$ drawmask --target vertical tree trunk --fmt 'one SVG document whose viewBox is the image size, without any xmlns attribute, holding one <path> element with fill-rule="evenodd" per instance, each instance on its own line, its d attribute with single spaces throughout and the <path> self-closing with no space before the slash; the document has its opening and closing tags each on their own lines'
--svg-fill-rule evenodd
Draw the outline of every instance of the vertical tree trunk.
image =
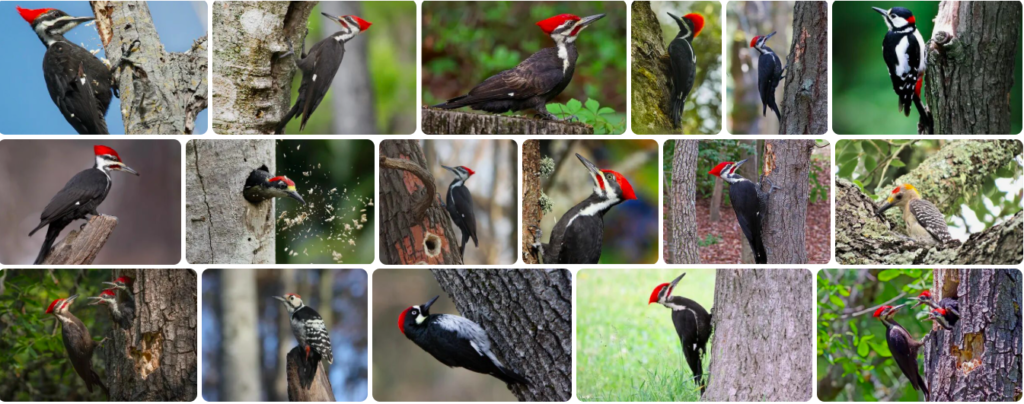
<svg viewBox="0 0 1024 404">
<path fill-rule="evenodd" d="M 711 343 L 710 380 L 702 401 L 789 401 L 802 402 L 810 399 L 812 391 L 813 319 L 811 273 L 805 269 L 761 269 L 718 269 L 715 284 L 715 298 L 712 312 L 714 332 Z"/>
<path fill-rule="evenodd" d="M 757 179 L 759 174 L 758 171 L 759 166 L 758 159 L 759 150 L 756 148 L 757 144 L 757 140 L 741 141 L 751 143 L 755 151 L 753 154 L 747 152 L 745 148 L 741 148 L 741 159 L 749 159 L 744 165 L 740 167 L 740 174 L 744 177 L 750 179 Z M 746 264 L 756 264 L 756 257 L 750 244 L 742 233 L 740 234 L 741 240 L 741 263 Z"/>
<path fill-rule="evenodd" d="M 218 33 L 213 44 L 213 56 L 216 61 L 212 73 L 214 108 L 212 112 L 213 130 L 219 134 L 273 134 L 277 125 L 290 108 L 291 96 L 291 80 L 297 68 L 295 63 L 299 55 L 310 13 L 317 2 L 250 1 L 226 1 L 213 4 L 213 31 Z M 283 58 L 279 56 L 289 51 L 289 43 L 293 44 L 296 55 Z"/>
<path fill-rule="evenodd" d="M 343 119 L 336 116 L 332 121 L 332 132 L 338 134 L 351 134 L 372 135 L 378 133 L 373 85 L 368 66 L 368 49 L 370 38 L 363 38 L 363 40 L 350 41 L 345 44 L 345 57 L 335 77 L 344 79 L 334 80 L 331 85 L 332 97 L 331 111 L 344 111 L 346 117 L 359 117 L 359 119 Z M 329 1 L 322 4 L 322 11 L 334 16 L 351 15 L 363 16 L 361 3 L 353 1 Z M 333 24 L 324 24 L 323 38 L 333 34 L 340 26 Z"/>
<path fill-rule="evenodd" d="M 530 380 L 531 386 L 512 385 L 511 392 L 521 401 L 568 401 L 572 393 L 572 275 L 566 269 L 431 269 L 440 286 L 450 295 L 463 316 L 480 324 L 491 338 L 496 356 L 505 364 Z"/>
<path fill-rule="evenodd" d="M 286 361 L 288 384 L 288 401 L 297 402 L 333 402 L 335 399 L 330 381 L 322 361 L 317 362 L 315 367 L 304 359 L 304 354 L 300 347 L 296 346 L 287 354 Z"/>
<path fill-rule="evenodd" d="M 928 68 L 924 77 L 927 102 L 934 119 L 934 134 L 1010 134 L 1011 124 L 1010 94 L 1013 84 L 1016 53 L 1020 51 L 1022 3 L 1014 1 L 942 1 L 940 5 L 928 52 Z"/>
<path fill-rule="evenodd" d="M 934 326 L 930 337 L 923 348 L 925 377 L 933 401 L 975 402 L 980 401 L 1019 401 L 1022 382 L 1022 361 L 1021 272 L 1016 269 L 935 269 L 933 273 L 934 294 L 937 298 L 958 297 L 960 319 L 951 331 Z"/>
<path fill-rule="evenodd" d="M 680 265 L 701 263 L 698 252 L 698 239 L 695 200 L 696 194 L 696 175 L 698 155 L 698 141 L 676 139 L 675 144 L 671 187 L 667 189 L 670 208 L 670 227 L 665 230 L 671 234 L 671 240 L 668 263 Z"/>
<path fill-rule="evenodd" d="M 197 273 L 190 269 L 155 269 L 133 270 L 117 270 L 119 276 L 129 276 L 135 280 L 132 289 L 136 305 L 136 316 L 131 329 L 126 331 L 115 327 L 105 349 L 107 368 L 106 372 L 111 401 L 194 401 L 197 397 L 197 382 L 199 377 L 197 365 L 198 336 L 197 297 Z"/>
<path fill-rule="evenodd" d="M 260 401 L 261 382 L 260 375 L 260 345 L 257 329 L 259 318 L 257 311 L 258 306 L 255 270 L 220 270 L 220 305 L 223 313 L 220 319 L 221 347 L 221 401 Z"/>
<path fill-rule="evenodd" d="M 531 247 L 535 241 L 533 227 L 539 228 L 543 217 L 543 210 L 539 202 L 542 194 L 542 182 L 540 168 L 541 157 L 540 152 L 540 145 L 538 140 L 532 139 L 523 143 L 522 171 L 523 175 L 523 225 L 521 230 L 522 256 L 524 264 L 538 264 L 538 260 Z"/>
<path fill-rule="evenodd" d="M 277 350 L 277 354 L 276 358 L 284 358 L 288 354 L 292 339 L 292 334 L 289 316 L 283 315 L 278 317 Z M 287 366 L 277 366 L 274 382 L 272 401 L 283 401 L 287 400 L 288 394 Z M 288 293 L 294 293 L 295 287 L 295 275 L 296 269 L 280 269 L 277 276 L 281 294 Z"/>
<path fill-rule="evenodd" d="M 779 134 L 825 134 L 828 130 L 828 19 L 822 17 L 828 15 L 828 4 L 824 1 L 799 1 L 794 4 L 793 21 L 793 39 L 786 65 L 784 94 L 781 104 L 782 119 Z"/>
<path fill-rule="evenodd" d="M 771 195 L 766 217 L 762 224 L 764 243 L 768 253 L 769 264 L 807 264 L 807 259 L 805 233 L 806 217 L 809 195 L 809 172 L 811 153 L 815 144 L 814 140 L 766 140 L 764 156 L 763 171 L 767 179 L 772 180 L 779 188 Z M 763 186 L 767 187 L 768 180 Z"/>
<path fill-rule="evenodd" d="M 274 200 L 269 200 L 255 205 L 244 199 L 242 192 L 246 179 L 251 171 L 265 164 L 273 173 L 275 166 L 275 145 L 273 140 L 194 140 L 187 143 L 186 149 L 187 215 L 186 252 L 188 261 L 193 264 L 275 264 L 275 229 Z"/>
<path fill-rule="evenodd" d="M 667 73 L 669 68 L 666 48 L 663 41 L 661 26 L 648 1 L 636 1 L 632 3 L 631 45 L 632 67 L 631 83 L 632 93 L 631 114 L 631 126 L 634 132 L 639 134 L 662 133 L 674 133 L 671 120 L 664 111 L 669 110 L 667 101 L 671 96 Z"/>
</svg>

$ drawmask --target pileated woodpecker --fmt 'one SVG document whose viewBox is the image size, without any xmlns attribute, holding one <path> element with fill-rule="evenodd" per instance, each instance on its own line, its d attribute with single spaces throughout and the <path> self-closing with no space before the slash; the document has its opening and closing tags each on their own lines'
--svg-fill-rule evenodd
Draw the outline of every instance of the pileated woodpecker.
<svg viewBox="0 0 1024 404">
<path fill-rule="evenodd" d="M 917 356 L 919 350 L 923 343 L 915 340 L 905 328 L 893 320 L 894 314 L 906 304 L 896 306 L 883 305 L 874 312 L 873 316 L 881 321 L 886 327 L 886 338 L 888 346 L 893 358 L 902 372 L 910 381 L 913 389 L 923 391 L 926 402 L 929 398 L 929 393 L 927 385 L 918 370 Z"/>
<path fill-rule="evenodd" d="M 256 204 L 278 197 L 286 197 L 294 199 L 305 205 L 304 199 L 298 193 L 294 182 L 285 176 L 273 176 L 266 165 L 262 166 L 252 171 L 246 181 L 243 191 L 243 195 L 247 201 Z"/>
<path fill-rule="evenodd" d="M 122 276 L 117 278 L 114 282 L 102 282 L 107 285 L 112 287 L 103 291 L 100 296 L 88 298 L 95 301 L 91 305 L 100 304 L 107 304 L 109 308 L 111 315 L 117 325 L 121 328 L 126 330 L 131 328 L 135 318 L 136 306 L 131 286 L 133 283 L 133 279 L 126 276 Z M 118 302 L 116 291 L 120 290 L 125 293 L 125 297 L 122 301 Z"/>
<path fill-rule="evenodd" d="M 766 41 L 777 33 L 773 32 L 765 36 L 756 36 L 750 41 L 750 46 L 758 51 L 760 55 L 758 62 L 758 88 L 763 105 L 763 116 L 766 116 L 766 110 L 770 107 L 781 121 L 781 116 L 776 103 L 775 96 L 775 91 L 781 80 L 784 78 L 783 73 L 784 69 L 781 60 L 770 47 L 765 46 Z"/>
<path fill-rule="evenodd" d="M 950 331 L 953 327 L 946 319 L 949 314 L 947 310 L 942 308 L 936 308 L 931 310 L 928 314 L 928 320 L 932 321 L 938 324 L 943 328 Z"/>
<path fill-rule="evenodd" d="M 446 199 L 446 208 L 456 226 L 461 230 L 462 236 L 462 243 L 460 247 L 460 255 L 464 255 L 464 251 L 468 240 L 472 237 L 474 245 L 478 247 L 478 242 L 474 209 L 471 195 L 464 183 L 476 172 L 465 166 L 451 167 L 441 165 L 442 167 L 453 172 L 457 176 L 449 186 Z"/>
<path fill-rule="evenodd" d="M 86 384 L 87 390 L 91 393 L 95 384 L 109 395 L 108 390 L 97 373 L 93 370 L 91 362 L 94 349 L 104 341 L 98 343 L 92 339 L 88 330 L 80 320 L 70 312 L 69 307 L 79 295 L 74 295 L 64 299 L 56 299 L 50 304 L 45 313 L 54 315 L 61 324 L 62 332 L 62 340 L 69 359 L 76 372 Z"/>
<path fill-rule="evenodd" d="M 411 341 L 442 363 L 450 367 L 461 367 L 474 372 L 491 375 L 508 384 L 516 384 L 529 385 L 528 380 L 503 364 L 491 350 L 491 340 L 482 327 L 476 323 L 463 317 L 445 314 L 438 315 L 429 313 L 430 306 L 440 297 L 436 296 L 425 304 L 409 307 L 400 314 L 398 324 L 400 331 Z"/>
<path fill-rule="evenodd" d="M 579 33 L 591 24 L 605 16 L 605 13 L 582 18 L 569 14 L 562 14 L 541 21 L 536 24 L 555 41 L 555 47 L 544 48 L 535 53 L 515 67 L 501 72 L 488 78 L 474 88 L 466 95 L 456 97 L 432 107 L 446 109 L 454 109 L 468 106 L 472 109 L 496 113 L 533 109 L 543 118 L 549 120 L 559 120 L 556 116 L 547 111 L 545 105 L 563 91 L 572 79 L 578 55 L 575 42 Z"/>
<path fill-rule="evenodd" d="M 684 273 L 670 283 L 664 283 L 657 286 L 653 291 L 650 297 L 649 304 L 657 302 L 672 310 L 672 319 L 682 346 L 683 353 L 692 373 L 694 384 L 698 386 L 702 396 L 707 388 L 706 387 L 702 365 L 703 358 L 706 353 L 706 345 L 711 335 L 711 315 L 698 303 L 690 299 L 680 296 L 672 296 L 672 292 L 678 283 L 686 274 Z"/>
<path fill-rule="evenodd" d="M 681 18 L 671 13 L 666 13 L 677 22 L 680 29 L 676 37 L 670 43 L 668 47 L 672 85 L 670 105 L 670 115 L 674 128 L 679 128 L 684 108 L 684 101 L 694 86 L 696 67 L 696 58 L 692 46 L 692 41 L 700 32 L 704 25 L 704 19 L 702 15 L 695 13 L 686 14 Z"/>
<path fill-rule="evenodd" d="M 28 234 L 31 236 L 42 227 L 48 226 L 46 237 L 34 264 L 42 264 L 49 253 L 54 242 L 64 228 L 72 222 L 76 220 L 85 218 L 89 215 L 98 215 L 96 208 L 104 201 L 112 185 L 112 181 L 109 175 L 110 171 L 124 171 L 138 176 L 140 174 L 124 164 L 116 151 L 108 146 L 94 145 L 95 163 L 94 168 L 81 171 L 69 180 L 65 185 L 51 200 L 44 209 L 40 217 L 40 224 Z"/>
<path fill-rule="evenodd" d="M 104 118 L 112 98 L 110 69 L 89 51 L 65 39 L 63 35 L 81 23 L 94 20 L 94 17 L 73 17 L 60 10 L 51 8 L 35 9 L 24 9 L 16 7 L 22 18 L 30 24 L 39 38 L 47 48 L 43 61 L 43 73 L 51 98 L 71 126 L 80 134 L 109 134 Z"/>
<path fill-rule="evenodd" d="M 758 185 L 736 173 L 739 167 L 748 160 L 745 159 L 737 162 L 722 162 L 708 173 L 719 177 L 730 184 L 729 195 L 738 222 L 755 255 L 755 263 L 760 264 L 768 263 L 767 253 L 763 242 L 762 225 L 767 208 L 768 197 L 777 187 L 772 184 L 768 193 L 762 193 Z"/>
<path fill-rule="evenodd" d="M 302 131 L 310 116 L 318 106 L 330 88 L 333 80 L 342 62 L 345 52 L 345 43 L 369 28 L 373 24 L 356 16 L 350 15 L 335 17 L 325 13 L 320 13 L 325 17 L 329 18 L 342 26 L 342 30 L 315 44 L 310 50 L 308 54 L 304 52 L 304 45 L 297 64 L 303 75 L 296 102 L 291 109 L 280 122 L 276 130 L 276 134 L 283 134 L 286 124 L 298 115 L 302 115 L 300 131 Z"/>
<path fill-rule="evenodd" d="M 941 309 L 941 314 L 946 325 L 952 326 L 956 324 L 960 317 L 958 299 L 951 297 L 942 298 L 937 304 L 932 298 L 930 291 L 924 290 L 916 299 L 917 303 L 912 306 L 913 309 L 923 304 L 927 305 L 933 309 Z M 935 310 L 930 311 L 934 314 Z"/>
<path fill-rule="evenodd" d="M 883 57 L 888 69 L 894 90 L 898 96 L 898 111 L 909 117 L 911 101 L 913 102 L 922 118 L 930 119 L 930 115 L 924 110 L 917 87 L 919 80 L 925 72 L 927 60 L 926 53 L 926 44 L 916 26 L 915 18 L 910 10 L 902 7 L 894 7 L 888 10 L 872 7 L 877 12 L 882 15 L 888 27 L 888 31 L 884 38 L 882 47 Z"/>
<path fill-rule="evenodd" d="M 534 248 L 538 249 L 538 257 L 542 260 L 541 264 L 597 264 L 600 258 L 603 240 L 603 216 L 613 207 L 627 200 L 637 199 L 632 186 L 624 176 L 615 171 L 598 169 L 594 164 L 577 153 L 576 156 L 590 172 L 591 179 L 594 183 L 593 193 L 586 199 L 567 211 L 558 221 L 554 227 L 548 243 L 540 243 L 541 235 L 540 230 L 536 228 Z"/>
</svg>

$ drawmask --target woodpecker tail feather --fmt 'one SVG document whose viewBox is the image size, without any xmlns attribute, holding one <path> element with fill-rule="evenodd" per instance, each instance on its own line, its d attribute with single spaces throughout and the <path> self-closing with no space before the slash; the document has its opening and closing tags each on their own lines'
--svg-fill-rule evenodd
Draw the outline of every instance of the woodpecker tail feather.
<svg viewBox="0 0 1024 404">
<path fill-rule="evenodd" d="M 274 134 L 283 134 L 286 126 L 295 116 L 299 111 L 300 103 L 296 101 L 296 103 L 286 115 L 282 118 L 277 127 Z"/>
<path fill-rule="evenodd" d="M 778 120 L 781 121 L 781 115 L 777 106 L 774 94 L 773 94 L 768 97 L 768 102 L 767 107 L 771 108 L 771 109 L 776 115 Z"/>
<path fill-rule="evenodd" d="M 684 109 L 685 104 L 684 101 L 686 100 L 679 95 L 672 96 L 670 111 L 670 117 L 673 124 L 673 128 L 680 128 L 681 120 Z"/>
<path fill-rule="evenodd" d="M 755 255 L 755 264 L 768 264 L 767 255 L 760 232 L 754 232 L 753 236 L 752 245 L 752 249 Z"/>
<path fill-rule="evenodd" d="M 63 230 L 64 226 L 55 226 L 51 224 L 47 230 L 46 237 L 33 265 L 39 265 L 43 263 L 47 256 L 48 256 L 53 245 L 62 230 Z"/>
<path fill-rule="evenodd" d="M 445 102 L 431 106 L 431 108 L 450 109 L 455 109 L 470 105 L 472 102 L 472 100 L 467 100 L 468 95 L 464 95 L 456 97 L 450 99 Z"/>
</svg>

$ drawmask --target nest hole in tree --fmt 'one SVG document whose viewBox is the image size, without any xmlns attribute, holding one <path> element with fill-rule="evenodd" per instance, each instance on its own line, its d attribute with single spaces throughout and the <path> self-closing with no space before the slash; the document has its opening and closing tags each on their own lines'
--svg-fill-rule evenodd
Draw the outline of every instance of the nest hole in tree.
<svg viewBox="0 0 1024 404">
<path fill-rule="evenodd" d="M 433 233 L 427 232 L 424 238 L 424 251 L 428 257 L 435 257 L 441 254 L 441 245 L 442 243 L 440 237 Z"/>
<path fill-rule="evenodd" d="M 129 347 L 130 356 L 134 363 L 136 373 L 144 380 L 159 368 L 163 345 L 164 338 L 161 332 L 143 333 L 138 347 Z"/>
</svg>

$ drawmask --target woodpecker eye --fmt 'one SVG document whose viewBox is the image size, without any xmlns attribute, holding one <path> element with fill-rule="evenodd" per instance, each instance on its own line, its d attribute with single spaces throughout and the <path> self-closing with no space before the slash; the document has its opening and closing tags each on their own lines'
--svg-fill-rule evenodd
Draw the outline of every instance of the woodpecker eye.
<svg viewBox="0 0 1024 404">
<path fill-rule="evenodd" d="M 613 178 L 612 174 L 606 174 L 606 178 L 610 180 L 614 179 Z"/>
<path fill-rule="evenodd" d="M 902 198 L 902 194 L 897 194 L 896 197 L 896 199 L 900 199 Z"/>
<path fill-rule="evenodd" d="M 416 311 L 415 309 L 411 311 L 410 314 L 414 316 L 418 316 L 419 313 L 417 309 Z"/>
</svg>

